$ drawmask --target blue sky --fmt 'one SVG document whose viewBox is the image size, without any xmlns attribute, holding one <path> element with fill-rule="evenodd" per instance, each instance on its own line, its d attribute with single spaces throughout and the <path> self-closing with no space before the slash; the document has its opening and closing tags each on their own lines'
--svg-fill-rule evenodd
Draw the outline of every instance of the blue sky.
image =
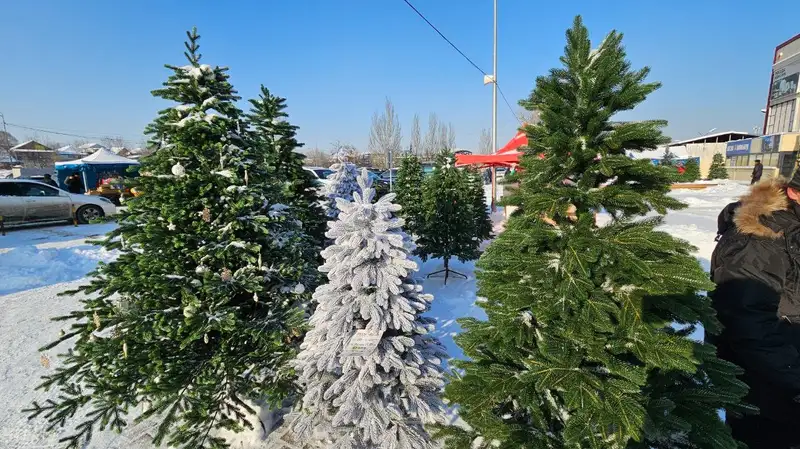
<svg viewBox="0 0 800 449">
<path fill-rule="evenodd" d="M 127 1 L 81 1 L 42 0 L 5 2 L 0 19 L 0 111 L 9 123 L 95 136 L 115 134 L 137 143 L 144 127 L 166 103 L 148 94 L 168 76 L 163 63 L 182 64 L 184 30 L 198 26 L 205 63 L 229 66 L 233 84 L 244 98 L 255 96 L 261 83 L 288 100 L 290 120 L 301 127 L 300 138 L 309 147 L 328 148 L 335 139 L 366 147 L 372 113 L 382 108 L 385 96 L 393 100 L 407 137 L 414 112 L 421 115 L 423 127 L 430 112 L 454 124 L 459 148 L 476 148 L 481 130 L 491 126 L 491 88 L 482 84 L 482 76 L 432 31 L 402 0 Z M 713 128 L 749 131 L 762 123 L 774 46 L 798 33 L 795 2 L 777 0 L 767 3 L 738 0 L 622 0 L 606 2 L 591 0 L 561 1 L 499 0 L 499 84 L 516 110 L 516 102 L 530 93 L 536 77 L 556 65 L 564 47 L 564 32 L 575 14 L 582 14 L 596 43 L 611 29 L 622 31 L 633 67 L 650 65 L 653 79 L 665 85 L 625 119 L 664 118 L 671 123 L 666 133 L 679 140 Z M 491 72 L 492 38 L 492 0 L 411 0 L 436 25 L 485 71 Z M 507 105 L 499 102 L 499 145 L 512 137 L 518 125 Z M 18 138 L 39 137 L 69 143 L 74 139 L 9 127 Z"/>
</svg>

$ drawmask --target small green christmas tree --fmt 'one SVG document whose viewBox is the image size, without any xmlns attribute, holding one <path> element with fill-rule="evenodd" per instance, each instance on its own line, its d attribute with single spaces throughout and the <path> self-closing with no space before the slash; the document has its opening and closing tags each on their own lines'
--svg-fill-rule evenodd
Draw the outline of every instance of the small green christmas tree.
<svg viewBox="0 0 800 449">
<path fill-rule="evenodd" d="M 689 158 L 684 165 L 684 172 L 682 176 L 682 180 L 686 182 L 693 182 L 699 180 L 701 177 L 700 167 L 698 162 L 696 158 Z"/>
<path fill-rule="evenodd" d="M 492 234 L 492 224 L 486 202 L 486 195 L 484 189 L 483 177 L 479 171 L 473 168 L 464 168 L 467 177 L 468 193 L 470 198 L 474 229 L 472 232 L 473 236 L 480 242 L 489 239 Z"/>
<path fill-rule="evenodd" d="M 728 173 L 725 164 L 725 160 L 723 155 L 719 153 L 715 153 L 713 157 L 711 165 L 709 169 L 708 178 L 711 179 L 728 179 Z"/>
<path fill-rule="evenodd" d="M 709 300 L 701 291 L 714 288 L 687 243 L 655 230 L 662 218 L 641 218 L 652 211 L 661 214 L 684 205 L 669 196 L 670 181 L 665 172 L 648 161 L 628 158 L 625 152 L 651 150 L 665 141 L 661 131 L 664 121 L 611 122 L 618 112 L 631 110 L 659 87 L 659 83 L 645 82 L 649 69 L 631 70 L 617 32 L 611 32 L 594 51 L 580 16 L 568 32 L 562 66 L 539 78 L 530 98 L 520 103 L 527 109 L 541 111 L 541 123 L 526 127 L 530 149 L 522 159 L 519 185 L 507 203 L 520 207 L 479 261 L 479 292 L 488 320 L 459 319 L 464 332 L 455 339 L 470 360 L 454 363 L 458 369 L 444 394 L 472 429 L 446 428 L 440 434 L 451 448 L 527 448 L 724 449 L 738 447 L 717 411 L 723 408 L 735 409 L 748 388 L 735 377 L 741 370 L 715 356 L 715 347 L 688 339 L 698 321 L 712 334 L 720 330 Z M 609 225 L 598 227 L 594 214 L 603 208 L 614 218 Z"/>
<path fill-rule="evenodd" d="M 271 94 L 262 84 L 259 99 L 250 99 L 251 111 L 246 117 L 255 145 L 261 149 L 267 157 L 266 162 L 277 176 L 277 180 L 284 183 L 284 193 L 288 203 L 301 221 L 305 233 L 314 239 L 317 247 L 311 256 L 314 265 L 320 262 L 318 253 L 324 245 L 327 219 L 320 203 L 321 199 L 316 190 L 315 180 L 309 172 L 303 168 L 306 156 L 296 151 L 303 146 L 296 139 L 297 126 L 290 124 L 287 120 L 286 99 Z"/>
<path fill-rule="evenodd" d="M 475 219 L 472 209 L 472 199 L 469 192 L 469 183 L 465 172 L 455 167 L 455 156 L 448 150 L 442 150 L 437 157 L 436 164 L 433 174 L 425 180 L 423 187 L 423 222 L 419 228 L 419 234 L 415 253 L 424 261 L 430 258 L 442 258 L 444 263 L 444 269 L 430 274 L 429 276 L 443 273 L 445 284 L 451 274 L 465 276 L 450 269 L 450 260 L 454 257 L 461 261 L 474 260 L 480 255 L 479 248 L 481 241 L 475 236 Z"/>
<path fill-rule="evenodd" d="M 412 235 L 418 235 L 420 227 L 424 219 L 422 197 L 423 199 L 422 189 L 424 178 L 422 165 L 417 156 L 413 154 L 408 154 L 402 159 L 400 167 L 398 170 L 395 189 L 396 195 L 396 203 L 402 207 L 398 214 L 404 218 L 406 232 Z"/>
<path fill-rule="evenodd" d="M 99 267 L 88 284 L 71 293 L 84 293 L 83 308 L 54 320 L 71 323 L 61 337 L 43 350 L 74 341 L 53 373 L 44 376 L 40 389 L 56 388 L 59 394 L 27 410 L 32 418 L 41 415 L 50 422 L 49 430 L 79 419 L 73 431 L 60 440 L 68 448 L 86 447 L 94 431 L 106 429 L 121 431 L 128 425 L 128 415 L 147 408 L 136 420 L 158 420 L 152 444 L 195 449 L 228 447 L 218 430 L 235 431 L 253 427 L 248 417 L 256 411 L 245 401 L 250 399 L 278 405 L 294 387 L 292 373 L 285 365 L 296 353 L 306 298 L 303 280 L 310 271 L 304 256 L 310 244 L 290 206 L 285 203 L 280 178 L 264 162 L 264 151 L 245 138 L 242 112 L 234 105 L 239 98 L 228 80 L 227 69 L 200 63 L 198 36 L 194 30 L 187 34 L 187 66 L 166 66 L 173 72 L 163 86 L 152 95 L 178 103 L 164 110 L 146 130 L 156 151 L 142 160 L 141 175 L 134 187 L 143 194 L 126 202 L 127 210 L 120 215 L 118 227 L 102 243 L 105 248 L 121 252 L 117 260 Z"/>
</svg>

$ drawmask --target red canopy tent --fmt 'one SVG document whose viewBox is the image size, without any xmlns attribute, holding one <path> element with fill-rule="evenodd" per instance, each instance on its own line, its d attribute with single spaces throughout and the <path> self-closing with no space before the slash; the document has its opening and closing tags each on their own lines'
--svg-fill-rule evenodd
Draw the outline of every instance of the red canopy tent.
<svg viewBox="0 0 800 449">
<path fill-rule="evenodd" d="M 519 159 L 523 152 L 518 149 L 528 144 L 527 136 L 524 132 L 520 131 L 503 147 L 494 153 L 486 155 L 460 154 L 456 154 L 456 166 L 471 165 L 475 165 L 482 168 L 491 168 L 492 175 L 491 204 L 491 209 L 495 211 L 496 183 L 496 178 L 495 167 L 514 167 L 519 163 Z"/>
<path fill-rule="evenodd" d="M 518 132 L 506 145 L 493 154 L 484 155 L 466 154 L 456 154 L 456 166 L 469 165 L 476 165 L 482 167 L 510 167 L 518 164 L 521 153 L 519 149 L 527 144 L 527 135 L 523 132 Z"/>
</svg>

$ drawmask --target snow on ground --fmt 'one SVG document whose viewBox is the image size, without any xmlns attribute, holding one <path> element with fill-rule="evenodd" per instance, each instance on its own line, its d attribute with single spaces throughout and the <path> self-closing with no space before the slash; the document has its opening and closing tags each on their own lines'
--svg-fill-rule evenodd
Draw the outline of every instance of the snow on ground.
<svg viewBox="0 0 800 449">
<path fill-rule="evenodd" d="M 61 297 L 57 294 L 80 285 L 80 279 L 95 267 L 98 261 L 112 260 L 115 255 L 86 243 L 86 238 L 94 238 L 113 229 L 114 223 L 76 227 L 64 226 L 14 230 L 0 237 L 0 311 L 0 346 L 4 349 L 0 354 L 0 395 L 4 406 L 0 411 L 0 449 L 55 448 L 60 432 L 46 433 L 43 420 L 28 421 L 20 411 L 34 400 L 42 401 L 53 394 L 33 390 L 42 375 L 60 364 L 56 356 L 63 348 L 42 355 L 37 349 L 56 338 L 63 324 L 50 321 L 51 317 L 68 312 L 79 306 L 78 297 Z M 747 186 L 734 183 L 723 183 L 703 190 L 675 190 L 672 195 L 687 204 L 689 208 L 668 214 L 662 229 L 697 247 L 697 257 L 706 268 L 714 247 L 717 214 L 727 204 L 746 192 Z M 424 291 L 436 296 L 429 315 L 438 319 L 436 334 L 447 348 L 452 357 L 460 358 L 464 355 L 452 339 L 461 330 L 455 319 L 462 317 L 486 318 L 484 311 L 476 305 L 476 285 L 474 262 L 463 263 L 453 260 L 450 267 L 468 278 L 451 277 L 445 286 L 442 278 L 424 278 Z M 141 449 L 151 447 L 147 433 L 150 425 L 140 424 L 125 431 L 122 435 L 106 432 L 97 433 L 88 449 L 112 448 Z M 420 263 L 420 279 L 443 267 L 440 259 Z M 496 231 L 502 229 L 502 208 L 492 216 Z M 235 444 L 236 448 L 259 447 L 254 444 Z M 244 434 L 238 441 L 248 440 Z"/>
<path fill-rule="evenodd" d="M 117 225 L 111 223 L 87 225 L 77 227 L 69 226 L 46 227 L 9 230 L 6 236 L 0 236 L 0 271 L 2 278 L 0 285 L 0 295 L 8 294 L 29 289 L 82 278 L 96 266 L 97 262 L 113 260 L 116 254 L 86 242 L 87 238 L 91 240 L 101 237 Z"/>
</svg>

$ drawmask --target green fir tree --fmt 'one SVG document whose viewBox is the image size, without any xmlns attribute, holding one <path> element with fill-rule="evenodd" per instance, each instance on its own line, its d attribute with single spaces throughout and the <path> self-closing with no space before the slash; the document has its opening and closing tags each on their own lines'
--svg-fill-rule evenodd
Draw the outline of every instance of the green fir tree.
<svg viewBox="0 0 800 449">
<path fill-rule="evenodd" d="M 287 120 L 286 99 L 271 94 L 262 84 L 259 98 L 250 100 L 251 112 L 246 116 L 255 146 L 259 147 L 267 157 L 267 163 L 284 185 L 284 193 L 290 206 L 292 207 L 301 221 L 306 234 L 313 238 L 317 247 L 312 249 L 314 265 L 321 263 L 319 255 L 324 243 L 327 219 L 320 203 L 321 199 L 316 190 L 315 180 L 309 172 L 303 168 L 306 156 L 296 151 L 303 146 L 296 139 L 297 126 L 290 124 Z"/>
<path fill-rule="evenodd" d="M 701 173 L 699 164 L 696 158 L 689 158 L 684 165 L 685 170 L 682 176 L 682 180 L 685 182 L 693 182 L 701 179 Z"/>
<path fill-rule="evenodd" d="M 594 51 L 579 16 L 568 34 L 563 65 L 538 78 L 532 96 L 520 104 L 541 113 L 541 124 L 527 126 L 530 150 L 523 158 L 520 186 L 507 202 L 520 208 L 479 260 L 479 292 L 488 320 L 461 319 L 462 333 L 456 340 L 470 360 L 456 362 L 457 371 L 446 389 L 446 399 L 459 406 L 459 413 L 472 429 L 444 428 L 440 434 L 451 448 L 623 448 L 632 449 L 703 448 L 726 449 L 738 446 L 716 411 L 725 408 L 735 409 L 748 388 L 735 378 L 740 369 L 715 357 L 715 347 L 689 339 L 696 323 L 701 323 L 707 332 L 718 333 L 720 326 L 703 291 L 714 287 L 693 254 L 692 246 L 655 229 L 663 219 L 642 217 L 649 213 L 684 207 L 668 195 L 671 183 L 665 171 L 645 160 L 628 159 L 626 152 L 652 150 L 664 142 L 663 121 L 612 122 L 616 113 L 631 110 L 661 85 L 645 81 L 649 69 L 632 70 L 621 44 L 621 34 L 612 31 Z M 594 213 L 604 209 L 615 218 L 607 226 L 597 227 Z"/>
<path fill-rule="evenodd" d="M 474 229 L 471 234 L 480 242 L 489 239 L 492 235 L 492 224 L 486 200 L 484 188 L 483 178 L 479 170 L 471 168 L 465 168 L 465 173 L 467 177 L 468 190 L 468 194 L 470 198 L 470 205 L 473 218 L 473 223 Z"/>
<path fill-rule="evenodd" d="M 285 204 L 280 180 L 263 160 L 263 149 L 252 145 L 244 136 L 243 113 L 234 105 L 239 98 L 228 80 L 227 68 L 201 64 L 196 30 L 187 34 L 187 66 L 166 66 L 173 73 L 154 96 L 177 103 L 162 112 L 146 130 L 156 151 L 144 159 L 135 187 L 143 194 L 126 202 L 127 210 L 120 215 L 118 227 L 101 243 L 106 249 L 120 252 L 115 262 L 100 265 L 89 283 L 68 294 L 82 294 L 83 308 L 54 320 L 70 323 L 62 336 L 42 350 L 68 345 L 59 367 L 43 377 L 42 389 L 56 389 L 58 393 L 26 410 L 32 419 L 41 415 L 50 422 L 49 430 L 74 422 L 74 427 L 61 441 L 66 448 L 84 448 L 94 432 L 105 429 L 122 431 L 132 419 L 158 422 L 152 444 L 195 449 L 228 447 L 220 432 L 252 428 L 249 416 L 255 413 L 250 401 L 279 404 L 293 388 L 293 376 L 285 363 L 294 356 L 307 296 L 303 282 L 309 271 L 305 255 L 309 242 L 291 208 Z"/>
<path fill-rule="evenodd" d="M 397 178 L 395 187 L 396 199 L 396 203 L 402 207 L 398 214 L 404 218 L 406 232 L 412 235 L 418 235 L 424 218 L 423 214 L 422 189 L 424 178 L 422 165 L 418 157 L 413 154 L 408 154 L 402 159 L 400 167 L 397 173 Z"/>
<path fill-rule="evenodd" d="M 720 153 L 715 153 L 713 157 L 712 162 L 710 166 L 708 175 L 708 179 L 728 179 L 728 174 L 725 162 L 724 156 Z"/>
<path fill-rule="evenodd" d="M 443 270 L 428 275 L 443 273 L 445 284 L 451 274 L 465 276 L 450 269 L 450 260 L 454 257 L 461 261 L 478 259 L 480 242 L 475 233 L 474 217 L 467 176 L 463 170 L 455 167 L 455 157 L 450 150 L 443 150 L 438 154 L 433 174 L 423 183 L 423 218 L 419 231 L 415 253 L 424 261 L 430 258 L 442 258 L 444 265 Z"/>
</svg>

